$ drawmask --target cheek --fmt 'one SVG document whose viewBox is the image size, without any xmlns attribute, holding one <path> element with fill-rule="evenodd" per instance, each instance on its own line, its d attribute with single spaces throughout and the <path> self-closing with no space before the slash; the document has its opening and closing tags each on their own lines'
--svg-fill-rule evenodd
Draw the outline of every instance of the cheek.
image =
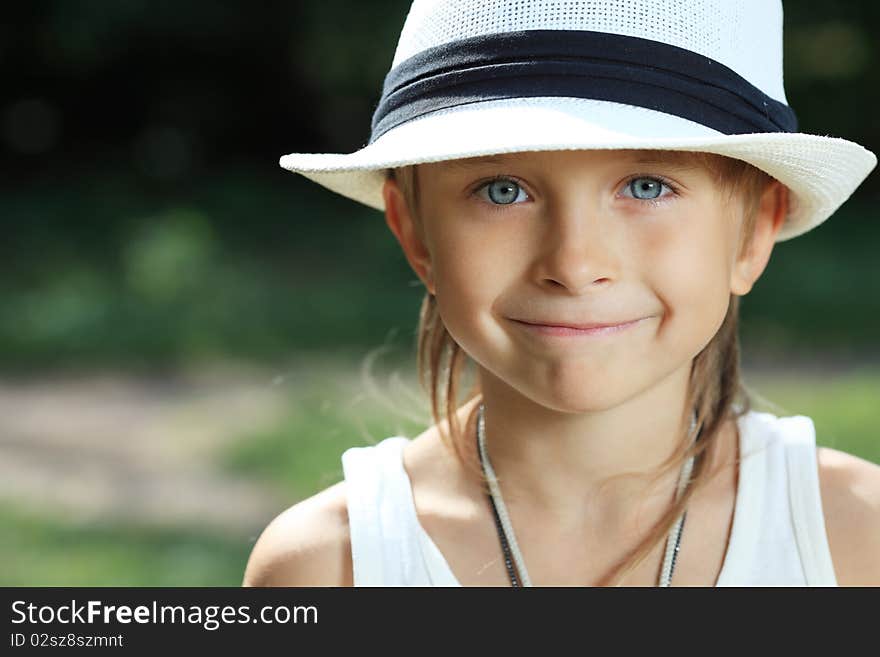
<svg viewBox="0 0 880 657">
<path fill-rule="evenodd" d="M 684 339 L 687 344 L 699 346 L 698 352 L 713 337 L 723 321 L 729 301 L 730 255 L 727 248 L 727 240 L 719 219 L 706 219 L 698 217 L 687 222 L 688 229 L 657 237 L 657 241 L 642 258 L 651 263 L 646 275 L 650 277 L 650 283 L 665 306 L 668 326 L 676 328 L 670 333 Z"/>
<path fill-rule="evenodd" d="M 505 265 L 510 259 L 505 257 L 504 240 L 481 239 L 473 234 L 462 231 L 449 231 L 436 237 L 433 258 L 434 277 L 438 307 L 444 322 L 452 335 L 462 346 L 467 339 L 467 334 L 483 323 L 490 325 L 489 316 L 493 304 L 503 290 L 510 273 Z"/>
</svg>

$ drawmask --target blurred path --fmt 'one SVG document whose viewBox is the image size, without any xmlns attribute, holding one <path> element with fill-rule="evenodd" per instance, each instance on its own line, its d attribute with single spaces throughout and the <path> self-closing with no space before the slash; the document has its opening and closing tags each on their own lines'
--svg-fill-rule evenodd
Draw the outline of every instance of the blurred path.
<svg viewBox="0 0 880 657">
<path fill-rule="evenodd" d="M 0 380 L 0 499 L 31 509 L 44 509 L 90 519 L 133 519 L 160 525 L 192 525 L 237 533 L 264 526 L 268 519 L 291 503 L 260 482 L 234 478 L 219 472 L 213 459 L 230 441 L 279 421 L 289 392 L 266 380 L 265 374 L 236 371 L 153 381 L 124 375 L 97 375 L 29 381 Z"/>
</svg>

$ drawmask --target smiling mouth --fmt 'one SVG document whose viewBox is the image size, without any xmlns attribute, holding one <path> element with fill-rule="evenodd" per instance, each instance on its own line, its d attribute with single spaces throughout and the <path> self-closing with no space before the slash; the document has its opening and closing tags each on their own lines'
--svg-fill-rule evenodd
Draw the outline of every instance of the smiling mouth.
<svg viewBox="0 0 880 657">
<path fill-rule="evenodd" d="M 603 324 L 583 325 L 561 324 L 541 324 L 528 322 L 521 320 L 512 320 L 523 326 L 531 332 L 549 336 L 596 336 L 609 335 L 621 332 L 641 322 L 647 317 L 615 324 Z"/>
<path fill-rule="evenodd" d="M 542 321 L 513 320 L 516 321 L 537 326 L 560 327 L 582 330 L 617 327 L 633 323 L 640 320 L 640 319 L 617 322 L 603 323 L 572 323 L 568 322 Z"/>
</svg>

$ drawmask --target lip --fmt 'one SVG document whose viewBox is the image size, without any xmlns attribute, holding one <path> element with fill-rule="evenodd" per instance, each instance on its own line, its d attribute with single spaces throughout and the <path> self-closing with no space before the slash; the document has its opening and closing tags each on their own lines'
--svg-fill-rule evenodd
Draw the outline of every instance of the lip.
<svg viewBox="0 0 880 657">
<path fill-rule="evenodd" d="M 570 324 L 540 324 L 528 322 L 521 320 L 512 320 L 522 325 L 527 329 L 538 334 L 552 336 L 598 336 L 615 334 L 623 331 L 641 322 L 646 318 L 637 319 L 617 324 L 588 324 L 584 325 Z"/>
</svg>

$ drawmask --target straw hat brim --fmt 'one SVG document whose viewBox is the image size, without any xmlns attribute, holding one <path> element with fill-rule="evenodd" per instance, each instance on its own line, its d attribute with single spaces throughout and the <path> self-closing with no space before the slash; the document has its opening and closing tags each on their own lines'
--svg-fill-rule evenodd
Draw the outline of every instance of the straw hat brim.
<svg viewBox="0 0 880 657">
<path fill-rule="evenodd" d="M 799 236 L 825 221 L 848 198 L 878 163 L 875 154 L 854 142 L 830 136 L 782 132 L 727 135 L 687 119 L 638 106 L 598 100 L 563 97 L 532 97 L 486 101 L 434 111 L 391 129 L 370 144 L 352 153 L 292 153 L 280 157 L 280 165 L 344 196 L 384 212 L 382 189 L 387 169 L 405 165 L 512 152 L 584 149 L 648 149 L 704 151 L 744 160 L 766 172 L 790 188 L 791 201 L 786 222 L 777 235 L 777 242 Z"/>
</svg>

